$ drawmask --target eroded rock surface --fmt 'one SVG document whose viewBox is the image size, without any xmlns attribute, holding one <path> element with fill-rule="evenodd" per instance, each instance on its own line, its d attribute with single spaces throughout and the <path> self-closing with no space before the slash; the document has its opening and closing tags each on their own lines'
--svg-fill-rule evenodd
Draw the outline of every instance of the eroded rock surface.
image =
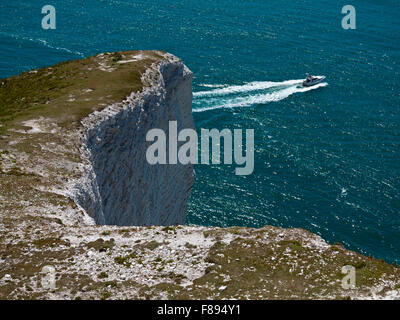
<svg viewBox="0 0 400 320">
<path fill-rule="evenodd" d="M 146 159 L 146 151 L 150 143 L 146 143 L 146 133 L 153 129 L 162 129 L 168 136 L 169 121 L 177 121 L 179 130 L 186 128 L 195 129 L 191 112 L 192 94 L 192 74 L 180 60 L 171 55 L 164 55 L 163 59 L 152 64 L 142 76 L 142 82 L 146 85 L 143 92 L 134 92 L 121 103 L 116 103 L 98 112 L 94 112 L 81 121 L 86 132 L 83 141 L 84 154 L 87 155 L 89 165 L 85 167 L 83 176 L 70 190 L 78 191 L 67 194 L 82 206 L 99 224 L 148 226 L 153 225 L 169 225 L 184 224 L 185 220 L 186 203 L 190 195 L 190 191 L 194 181 L 193 165 L 150 165 Z M 142 53 L 140 59 L 145 58 Z"/>
<path fill-rule="evenodd" d="M 87 59 L 63 63 L 0 81 L 0 299 L 167 299 L 184 298 L 207 299 L 307 299 L 311 298 L 328 299 L 344 298 L 379 299 L 400 297 L 400 267 L 347 250 L 340 245 L 329 245 L 318 236 L 301 229 L 284 229 L 268 226 L 260 229 L 240 228 L 212 228 L 184 225 L 186 201 L 193 183 L 193 168 L 189 166 L 149 166 L 145 161 L 145 133 L 152 128 L 168 129 L 168 120 L 177 120 L 179 128 L 193 128 L 191 112 L 191 73 L 178 58 L 163 52 L 140 51 L 102 54 Z M 356 270 L 356 288 L 348 291 L 342 288 L 342 268 L 351 264 Z M 42 280 L 55 268 L 55 285 L 47 287 Z"/>
</svg>

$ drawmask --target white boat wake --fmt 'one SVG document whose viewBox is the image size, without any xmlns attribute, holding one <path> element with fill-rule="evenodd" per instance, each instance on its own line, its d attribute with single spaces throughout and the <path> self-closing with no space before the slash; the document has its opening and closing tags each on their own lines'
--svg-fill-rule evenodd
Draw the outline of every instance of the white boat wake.
<svg viewBox="0 0 400 320">
<path fill-rule="evenodd" d="M 193 95 L 193 112 L 202 112 L 210 110 L 228 108 L 247 107 L 259 104 L 266 104 L 272 102 L 279 101 L 286 98 L 295 93 L 299 93 L 317 89 L 329 85 L 325 82 L 311 87 L 301 87 L 303 79 L 297 80 L 289 80 L 281 82 L 272 82 L 268 81 L 262 82 L 253 82 L 242 85 L 238 85 L 221 87 L 212 90 L 196 92 Z M 208 85 L 208 87 L 212 87 L 212 85 Z"/>
</svg>

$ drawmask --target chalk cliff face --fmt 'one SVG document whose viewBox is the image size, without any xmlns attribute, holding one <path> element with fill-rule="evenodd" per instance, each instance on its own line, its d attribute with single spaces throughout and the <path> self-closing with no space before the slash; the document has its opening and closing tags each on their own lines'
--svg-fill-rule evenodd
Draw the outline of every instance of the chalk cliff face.
<svg viewBox="0 0 400 320">
<path fill-rule="evenodd" d="M 38 208 L 37 193 L 32 197 L 33 190 L 47 192 L 47 202 L 59 206 L 69 207 L 71 199 L 80 211 L 77 215 L 75 209 L 64 210 L 61 219 L 65 218 L 70 223 L 89 223 L 130 226 L 171 225 L 184 224 L 186 207 L 194 180 L 193 165 L 170 164 L 148 164 L 145 153 L 152 142 L 146 142 L 146 135 L 152 129 L 161 129 L 168 135 L 169 121 L 176 121 L 179 130 L 189 128 L 194 129 L 192 114 L 192 73 L 176 56 L 160 51 L 130 51 L 124 52 L 100 54 L 86 59 L 68 62 L 28 72 L 16 77 L 6 79 L 0 83 L 0 101 L 6 104 L 0 111 L 0 149 L 9 155 L 0 158 L 0 173 L 4 171 L 5 177 L 0 185 L 0 189 L 8 190 L 5 186 L 7 179 L 18 184 L 19 188 L 29 186 L 29 192 L 20 194 L 25 202 Z"/>
<path fill-rule="evenodd" d="M 104 54 L 30 71 L 15 77 L 0 80 L 0 299 L 268 299 L 339 299 L 348 297 L 356 299 L 400 299 L 400 267 L 350 251 L 339 245 L 330 245 L 318 236 L 301 229 L 285 229 L 269 226 L 260 229 L 242 228 L 214 228 L 184 225 L 186 204 L 194 179 L 193 166 L 173 165 L 149 165 L 146 160 L 146 133 L 153 128 L 163 129 L 168 134 L 168 121 L 177 120 L 178 129 L 194 127 L 191 112 L 191 73 L 178 58 L 160 51 L 132 51 Z M 342 266 L 354 266 L 357 275 L 356 290 L 342 288 Z M 56 272 L 55 290 L 41 284 L 50 265 Z"/>
<path fill-rule="evenodd" d="M 141 78 L 147 86 L 143 92 L 133 93 L 121 103 L 114 104 L 99 112 L 92 113 L 82 121 L 86 131 L 83 138 L 83 148 L 89 160 L 82 179 L 77 182 L 70 194 L 98 224 L 146 226 L 151 225 L 169 225 L 184 224 L 186 205 L 194 180 L 193 165 L 157 165 L 149 165 L 146 159 L 146 151 L 150 143 L 146 142 L 146 133 L 152 129 L 159 128 L 168 134 L 169 121 L 177 121 L 178 130 L 185 128 L 194 128 L 191 110 L 192 102 L 192 73 L 180 60 L 171 55 L 165 55 L 164 59 L 152 65 Z"/>
</svg>

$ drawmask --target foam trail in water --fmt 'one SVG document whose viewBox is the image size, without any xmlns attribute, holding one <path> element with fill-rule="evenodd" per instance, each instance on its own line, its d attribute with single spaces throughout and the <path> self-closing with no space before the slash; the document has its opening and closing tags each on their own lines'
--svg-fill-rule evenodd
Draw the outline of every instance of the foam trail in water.
<svg viewBox="0 0 400 320">
<path fill-rule="evenodd" d="M 284 99 L 295 93 L 305 92 L 327 86 L 327 83 L 321 83 L 312 87 L 299 87 L 302 81 L 303 80 L 290 80 L 282 82 L 254 82 L 246 84 L 242 86 L 229 86 L 224 88 L 194 93 L 193 112 L 202 112 L 210 110 L 225 108 L 247 107 L 258 104 L 264 104 Z"/>
<path fill-rule="evenodd" d="M 63 51 L 73 54 L 78 55 L 82 57 L 84 57 L 84 54 L 80 52 L 76 51 L 73 51 L 67 48 L 59 47 L 50 45 L 46 40 L 40 39 L 35 39 L 29 38 L 29 41 L 38 42 L 42 44 L 46 47 L 56 50 Z"/>
<path fill-rule="evenodd" d="M 227 87 L 227 85 L 215 84 L 199 84 L 199 86 L 211 88 L 220 88 Z"/>
<path fill-rule="evenodd" d="M 226 87 L 213 90 L 196 92 L 194 93 L 194 97 L 206 97 L 226 95 L 238 93 L 255 91 L 268 89 L 270 88 L 282 86 L 287 86 L 300 84 L 304 80 L 300 79 L 301 80 L 291 80 L 280 82 L 272 82 L 268 81 L 260 82 L 253 82 L 242 85 L 226 86 Z M 215 85 L 207 85 L 211 87 Z"/>
<path fill-rule="evenodd" d="M 55 46 L 50 45 L 47 41 L 43 39 L 39 39 L 31 38 L 26 37 L 13 34 L 3 33 L 5 32 L 0 32 L 0 34 L 5 36 L 8 37 L 10 37 L 19 40 L 34 42 L 42 45 L 48 48 L 55 49 L 53 50 L 63 51 L 76 55 L 83 57 L 84 57 L 84 54 L 80 52 L 76 51 L 73 51 L 67 48 Z"/>
</svg>

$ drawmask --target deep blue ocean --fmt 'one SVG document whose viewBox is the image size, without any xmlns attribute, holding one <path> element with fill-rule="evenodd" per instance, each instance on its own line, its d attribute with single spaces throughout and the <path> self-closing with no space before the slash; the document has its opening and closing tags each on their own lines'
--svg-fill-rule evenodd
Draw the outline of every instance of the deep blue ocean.
<svg viewBox="0 0 400 320">
<path fill-rule="evenodd" d="M 14 1 L 2 0 L 0 4 L 0 78 L 11 76 L 30 69 L 104 52 L 137 49 L 161 49 L 179 56 L 194 73 L 194 117 L 197 128 L 255 129 L 255 170 L 251 176 L 236 176 L 232 165 L 196 165 L 196 181 L 188 209 L 187 223 L 211 226 L 238 226 L 260 227 L 266 225 L 304 228 L 320 235 L 329 242 L 342 242 L 347 247 L 400 265 L 400 0 L 313 1 L 309 0 L 187 0 L 183 1 L 163 0 L 51 0 L 47 1 L 25 0 Z M 357 9 L 357 30 L 343 30 L 341 8 L 350 3 Z M 57 30 L 43 30 L 41 8 L 49 3 L 56 8 Z M 298 89 L 297 85 L 307 72 L 327 76 L 326 82 L 310 90 Z"/>
</svg>

